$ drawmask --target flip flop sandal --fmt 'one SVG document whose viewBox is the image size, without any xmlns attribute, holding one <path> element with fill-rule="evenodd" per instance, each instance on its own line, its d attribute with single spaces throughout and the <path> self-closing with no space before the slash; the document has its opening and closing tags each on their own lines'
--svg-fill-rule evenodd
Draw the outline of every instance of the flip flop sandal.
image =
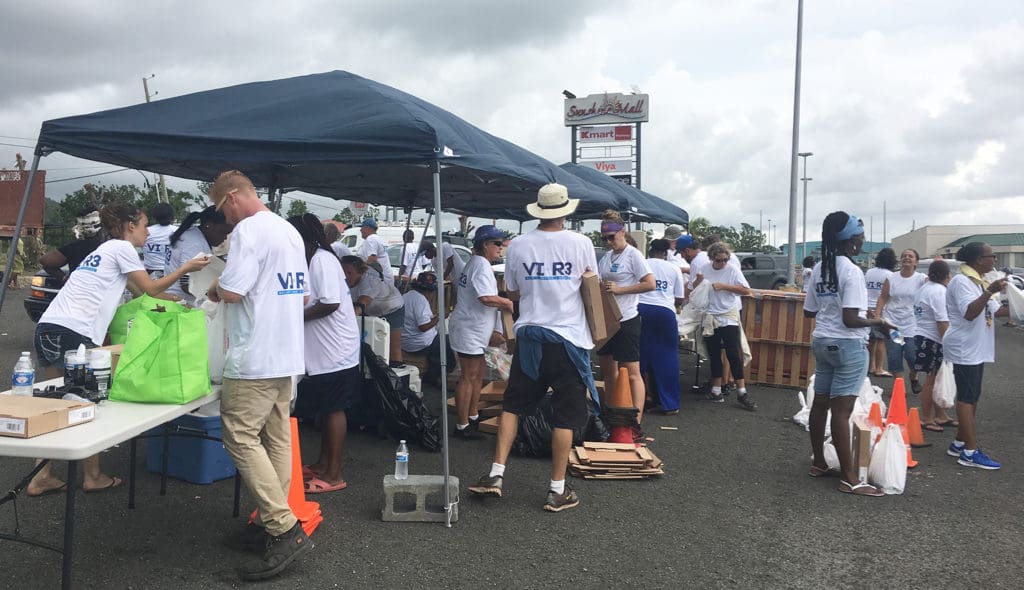
<svg viewBox="0 0 1024 590">
<path fill-rule="evenodd" d="M 304 483 L 304 492 L 311 494 L 323 493 L 342 490 L 347 488 L 347 483 L 343 480 L 333 484 L 331 484 L 317 477 L 315 477 Z"/>
<path fill-rule="evenodd" d="M 841 475 L 841 472 L 835 469 L 831 468 L 827 468 L 823 469 L 819 467 L 812 465 L 808 473 L 809 476 L 813 478 L 833 477 L 837 477 Z"/>
<path fill-rule="evenodd" d="M 942 426 L 959 427 L 959 421 L 952 419 L 940 422 L 936 422 L 937 426 Z"/>
<path fill-rule="evenodd" d="M 856 485 L 852 485 L 844 480 L 841 480 L 837 489 L 842 493 L 844 493 L 861 496 L 874 497 L 880 497 L 885 496 L 885 493 L 871 485 L 863 482 Z"/>
<path fill-rule="evenodd" d="M 92 489 L 83 489 L 83 493 L 98 493 L 110 490 L 121 486 L 124 484 L 124 480 L 120 478 L 111 476 L 111 482 L 106 486 L 101 487 Z"/>
<path fill-rule="evenodd" d="M 887 371 L 880 371 L 875 373 L 875 376 L 880 377 L 893 377 L 893 374 Z"/>
<path fill-rule="evenodd" d="M 929 431 L 933 432 L 937 432 L 939 433 L 944 432 L 944 428 L 937 423 L 929 423 L 925 424 L 922 424 L 922 428 Z"/>
<path fill-rule="evenodd" d="M 36 494 L 26 493 L 29 497 L 40 497 L 66 492 L 67 490 L 67 483 L 65 483 L 60 486 L 52 488 L 47 489 L 41 492 Z"/>
<path fill-rule="evenodd" d="M 312 471 L 307 465 L 302 465 L 302 477 L 304 481 L 308 481 L 313 478 L 317 478 L 320 476 L 316 472 Z"/>
</svg>

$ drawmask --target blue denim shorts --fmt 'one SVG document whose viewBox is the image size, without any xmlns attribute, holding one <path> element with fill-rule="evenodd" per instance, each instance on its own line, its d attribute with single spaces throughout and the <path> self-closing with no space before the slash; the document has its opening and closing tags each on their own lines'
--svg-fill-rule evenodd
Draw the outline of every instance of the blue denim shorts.
<svg viewBox="0 0 1024 590">
<path fill-rule="evenodd" d="M 65 352 L 77 349 L 81 343 L 88 349 L 98 346 L 88 338 L 74 331 L 59 325 L 46 323 L 39 323 L 36 328 L 34 342 L 39 366 L 44 367 L 55 365 L 63 368 Z"/>
<path fill-rule="evenodd" d="M 886 338 L 885 342 L 887 358 L 887 370 L 892 373 L 903 372 L 908 368 L 913 371 L 916 353 L 915 337 L 907 336 L 903 345 L 899 345 L 892 341 L 891 338 Z"/>
<path fill-rule="evenodd" d="M 816 364 L 814 389 L 816 394 L 827 394 L 831 398 L 858 395 L 867 373 L 869 355 L 866 341 L 860 339 L 820 338 L 814 337 L 811 342 Z"/>
</svg>

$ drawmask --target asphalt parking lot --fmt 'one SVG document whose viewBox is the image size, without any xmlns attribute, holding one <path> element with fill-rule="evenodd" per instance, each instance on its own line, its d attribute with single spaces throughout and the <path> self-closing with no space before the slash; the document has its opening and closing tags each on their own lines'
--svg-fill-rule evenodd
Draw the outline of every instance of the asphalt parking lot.
<svg viewBox="0 0 1024 590">
<path fill-rule="evenodd" d="M 541 511 L 549 472 L 545 460 L 512 458 L 505 477 L 506 496 L 500 500 L 471 498 L 465 488 L 488 468 L 494 440 L 452 441 L 451 468 L 462 484 L 459 521 L 450 529 L 438 524 L 385 523 L 380 520 L 381 478 L 392 471 L 395 442 L 359 433 L 350 435 L 343 470 L 349 489 L 316 497 L 326 519 L 313 536 L 317 550 L 276 579 L 260 585 L 267 588 L 444 588 L 787 587 L 1019 588 L 1024 574 L 1024 523 L 1020 385 L 1024 377 L 1024 329 L 999 327 L 996 364 L 986 368 L 984 392 L 978 411 L 979 436 L 986 451 L 1005 466 L 995 473 L 961 467 L 944 452 L 954 432 L 925 433 L 932 446 L 913 451 L 920 465 L 909 473 L 905 494 L 876 499 L 838 494 L 835 481 L 808 478 L 810 449 L 807 434 L 789 419 L 799 408 L 794 390 L 751 387 L 761 408 L 754 414 L 735 405 L 704 403 L 691 393 L 692 367 L 687 367 L 683 408 L 678 417 L 650 416 L 645 421 L 652 448 L 665 462 L 665 476 L 641 481 L 570 481 L 581 495 L 580 507 L 557 515 Z M 231 517 L 231 479 L 204 486 L 171 480 L 167 496 L 158 496 L 159 476 L 145 472 L 145 452 L 138 453 L 138 508 L 128 510 L 126 489 L 78 496 L 75 579 L 79 588 L 241 588 L 234 569 L 245 557 L 222 546 L 222 538 L 243 521 Z M 60 557 L 46 550 L 0 540 L 0 588 L 53 588 L 59 585 Z M 17 517 L 22 534 L 60 543 L 64 501 L 57 495 L 17 500 Z M 33 325 L 24 314 L 19 290 L 6 302 L 0 318 L 0 366 L 13 367 L 20 350 L 30 349 Z M 7 491 L 32 467 L 30 460 L 0 458 L 0 490 Z M 410 473 L 440 474 L 440 454 L 413 447 Z M 118 476 L 127 474 L 128 448 L 122 445 L 103 454 L 103 469 Z M 11 503 L 0 506 L 0 532 L 13 532 L 16 514 Z M 303 456 L 311 459 L 319 446 L 316 433 L 302 432 Z M 892 381 L 876 380 L 888 392 Z"/>
</svg>

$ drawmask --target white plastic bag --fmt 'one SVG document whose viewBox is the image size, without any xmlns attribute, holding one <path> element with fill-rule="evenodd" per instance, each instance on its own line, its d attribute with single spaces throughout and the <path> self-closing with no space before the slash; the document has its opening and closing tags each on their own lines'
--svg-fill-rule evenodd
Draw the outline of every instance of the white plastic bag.
<svg viewBox="0 0 1024 590">
<path fill-rule="evenodd" d="M 943 408 L 951 408 L 954 404 L 956 393 L 956 388 L 955 379 L 953 373 L 953 364 L 949 361 L 943 361 L 938 371 L 934 382 L 933 393 L 933 399 L 936 404 Z"/>
<path fill-rule="evenodd" d="M 804 427 L 805 431 L 809 431 L 809 421 L 810 407 L 804 397 L 803 392 L 798 392 L 797 397 L 801 408 L 792 418 L 793 421 L 799 425 Z"/>
<path fill-rule="evenodd" d="M 222 383 L 225 363 L 225 358 L 228 340 L 225 322 L 225 304 L 204 300 L 200 307 L 204 311 L 206 320 L 208 345 L 208 360 L 211 382 L 217 384 Z"/>
<path fill-rule="evenodd" d="M 1005 293 L 1009 308 L 1010 319 L 1018 323 L 1024 323 L 1024 293 L 1011 282 L 1007 282 Z"/>
<path fill-rule="evenodd" d="M 499 380 L 507 381 L 509 378 L 512 360 L 512 356 L 503 350 L 503 348 L 491 347 L 486 347 L 484 350 L 485 361 L 488 368 L 488 380 L 492 381 Z"/>
<path fill-rule="evenodd" d="M 880 440 L 872 452 L 868 475 L 868 481 L 889 495 L 902 494 L 905 488 L 907 469 L 907 457 L 900 427 L 891 423 L 885 430 Z"/>
</svg>

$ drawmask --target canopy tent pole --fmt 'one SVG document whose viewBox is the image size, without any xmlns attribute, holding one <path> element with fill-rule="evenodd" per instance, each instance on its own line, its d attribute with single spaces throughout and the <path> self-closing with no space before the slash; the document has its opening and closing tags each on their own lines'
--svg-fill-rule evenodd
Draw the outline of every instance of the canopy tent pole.
<svg viewBox="0 0 1024 590">
<path fill-rule="evenodd" d="M 433 211 L 428 211 L 428 215 L 421 238 L 417 246 L 417 252 L 412 262 L 413 270 L 417 265 L 422 253 L 422 246 L 426 237 L 426 232 L 429 227 L 433 215 Z M 412 280 L 416 277 L 411 276 L 412 269 L 408 269 L 410 273 L 410 280 L 407 284 L 403 285 L 401 290 L 403 294 L 411 287 Z M 435 253 L 435 260 L 437 255 Z"/>
<path fill-rule="evenodd" d="M 445 313 L 446 307 L 444 283 L 442 279 L 439 285 L 437 298 L 439 319 L 438 328 L 440 350 L 441 396 L 441 412 L 444 507 L 446 515 L 446 527 L 450 528 L 452 521 L 452 505 L 449 486 L 450 475 L 449 460 L 449 448 L 447 398 L 447 361 L 445 352 L 447 348 L 447 327 Z M 442 254 L 440 249 L 442 224 L 441 215 L 440 162 L 435 159 L 433 176 L 434 208 L 436 214 L 434 220 L 439 249 L 434 259 L 439 258 Z M 445 261 L 441 260 L 442 278 Z"/>
<path fill-rule="evenodd" d="M 2 283 L 0 286 L 0 311 L 5 300 L 11 271 L 13 267 L 14 259 L 17 252 L 17 246 L 21 233 L 31 192 L 41 156 L 38 146 L 34 157 L 18 215 L 8 255 Z M 435 177 L 435 188 L 437 185 L 437 181 Z"/>
</svg>

